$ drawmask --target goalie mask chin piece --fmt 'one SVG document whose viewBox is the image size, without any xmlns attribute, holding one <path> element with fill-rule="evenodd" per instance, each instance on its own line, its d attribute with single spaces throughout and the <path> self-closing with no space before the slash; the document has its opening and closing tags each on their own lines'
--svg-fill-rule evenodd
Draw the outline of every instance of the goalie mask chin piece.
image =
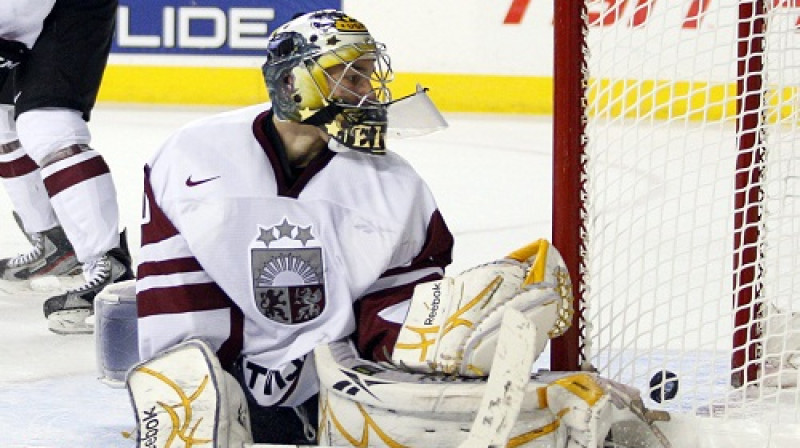
<svg viewBox="0 0 800 448">
<path fill-rule="evenodd" d="M 421 136 L 448 128 L 448 123 L 427 94 L 428 89 L 418 85 L 415 93 L 391 102 L 386 105 L 378 105 L 367 107 L 359 107 L 337 102 L 330 103 L 301 122 L 319 127 L 331 137 L 328 146 L 333 152 L 342 152 L 354 150 L 376 154 L 384 154 L 386 147 L 386 137 L 407 138 Z"/>
<path fill-rule="evenodd" d="M 386 152 L 385 138 L 387 130 L 387 107 L 383 105 L 377 105 L 366 107 L 361 107 L 333 101 L 300 123 L 318 127 L 331 137 L 328 145 L 331 150 L 337 152 L 343 152 L 353 150 L 380 155 Z"/>
</svg>

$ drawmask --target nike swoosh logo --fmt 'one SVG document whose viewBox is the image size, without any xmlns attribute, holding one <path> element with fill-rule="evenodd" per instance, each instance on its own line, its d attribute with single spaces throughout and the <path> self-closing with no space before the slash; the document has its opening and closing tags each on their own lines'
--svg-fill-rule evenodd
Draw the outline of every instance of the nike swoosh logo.
<svg viewBox="0 0 800 448">
<path fill-rule="evenodd" d="M 190 175 L 186 180 L 185 184 L 189 187 L 193 187 L 210 181 L 215 180 L 221 177 L 222 176 L 217 176 L 209 178 L 197 180 L 197 181 L 192 180 L 192 176 Z"/>
</svg>

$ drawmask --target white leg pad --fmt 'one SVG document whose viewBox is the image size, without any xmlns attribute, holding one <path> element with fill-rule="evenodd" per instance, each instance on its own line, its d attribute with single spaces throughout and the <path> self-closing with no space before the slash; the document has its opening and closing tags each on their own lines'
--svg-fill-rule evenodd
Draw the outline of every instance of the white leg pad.
<svg viewBox="0 0 800 448">
<path fill-rule="evenodd" d="M 241 448 L 246 443 L 252 443 L 248 406 L 243 391 L 235 379 L 222 369 L 212 349 L 201 340 L 190 340 L 175 346 L 132 368 L 128 375 L 127 385 L 136 416 L 138 448 L 185 448 L 199 446 L 214 448 Z"/>
</svg>

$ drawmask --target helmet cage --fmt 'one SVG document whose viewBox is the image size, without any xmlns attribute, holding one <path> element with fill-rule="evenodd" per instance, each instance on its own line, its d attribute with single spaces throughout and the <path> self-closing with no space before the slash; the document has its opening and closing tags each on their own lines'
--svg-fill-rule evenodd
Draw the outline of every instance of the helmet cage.
<svg viewBox="0 0 800 448">
<path fill-rule="evenodd" d="M 332 96 L 333 91 L 345 91 L 352 98 L 359 98 L 355 103 L 349 102 L 349 106 L 365 107 L 386 105 L 392 101 L 392 96 L 388 85 L 394 78 L 389 57 L 383 44 L 372 41 L 361 44 L 351 44 L 329 51 L 327 55 L 306 60 L 307 65 L 320 95 L 328 103 L 334 103 L 341 100 Z M 367 80 L 372 87 L 371 91 L 365 94 L 361 94 L 343 85 L 343 80 L 348 76 L 359 76 Z M 370 73 L 364 73 L 353 67 L 355 63 L 364 59 L 374 61 L 374 70 Z M 337 65 L 343 65 L 342 75 L 337 79 L 329 73 L 328 69 Z M 319 78 L 315 73 L 324 73 L 324 82 L 318 82 Z M 352 58 L 353 53 L 360 55 Z"/>
</svg>

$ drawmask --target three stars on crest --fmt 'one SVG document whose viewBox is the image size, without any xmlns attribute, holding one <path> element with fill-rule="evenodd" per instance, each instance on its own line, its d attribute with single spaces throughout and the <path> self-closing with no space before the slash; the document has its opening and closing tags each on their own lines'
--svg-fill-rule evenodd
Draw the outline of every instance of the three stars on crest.
<svg viewBox="0 0 800 448">
<path fill-rule="evenodd" d="M 258 240 L 263 242 L 268 248 L 271 243 L 285 237 L 301 242 L 304 247 L 307 245 L 308 241 L 315 239 L 311 231 L 312 226 L 302 227 L 290 224 L 286 218 L 284 218 L 283 222 L 279 225 L 268 228 L 260 228 L 260 233 Z"/>
</svg>

